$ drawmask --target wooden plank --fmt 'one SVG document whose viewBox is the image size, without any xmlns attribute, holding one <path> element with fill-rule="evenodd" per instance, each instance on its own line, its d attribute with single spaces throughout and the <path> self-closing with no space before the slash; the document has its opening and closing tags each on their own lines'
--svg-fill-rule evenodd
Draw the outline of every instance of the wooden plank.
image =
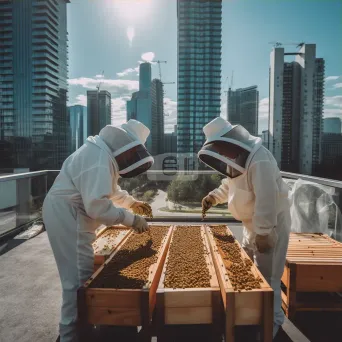
<svg viewBox="0 0 342 342">
<path fill-rule="evenodd" d="M 88 321 L 90 324 L 97 325 L 101 322 L 100 325 L 111 325 L 134 326 L 141 326 L 141 318 L 140 309 L 109 307 L 92 307 L 92 310 L 88 310 Z"/>
<path fill-rule="evenodd" d="M 310 291 L 317 292 L 321 291 L 328 292 L 342 292 L 342 266 L 328 265 L 323 266 L 317 265 L 303 265 L 297 264 L 297 270 L 296 289 L 297 291 L 310 292 Z"/>
<path fill-rule="evenodd" d="M 263 338 L 261 339 L 265 342 L 272 342 L 273 340 L 273 331 L 274 309 L 274 295 L 272 291 L 265 291 L 263 294 L 263 327 L 262 332 Z"/>
<path fill-rule="evenodd" d="M 196 289 L 174 290 L 165 290 L 164 295 L 164 304 L 166 308 L 174 308 L 179 307 L 177 308 L 196 307 L 212 307 L 212 289 L 208 288 L 208 289 L 204 288 L 202 289 Z"/>
<path fill-rule="evenodd" d="M 235 291 L 230 281 L 225 265 L 225 261 L 217 245 L 209 226 L 206 226 L 206 232 L 220 287 L 226 315 L 225 326 L 225 334 L 226 341 L 234 341 L 235 335 L 234 330 L 237 325 L 262 325 L 266 316 L 268 319 L 265 328 L 265 341 L 272 341 L 273 319 L 273 291 L 260 272 L 253 263 L 251 271 L 255 277 L 259 277 L 262 281 L 259 289 Z M 249 258 L 239 244 L 242 259 Z M 227 234 L 233 235 L 230 231 L 227 226 Z M 267 309 L 264 305 L 268 305 Z M 265 299 L 265 292 L 267 294 Z"/>
<path fill-rule="evenodd" d="M 164 267 L 169 248 L 174 227 L 172 226 L 169 230 L 168 234 L 167 234 L 163 243 L 162 242 L 162 247 L 157 262 L 154 267 L 150 270 L 149 277 L 150 282 L 151 280 L 151 284 L 149 292 L 149 301 L 150 313 L 150 317 L 152 317 L 153 310 L 155 306 L 156 300 L 156 294 L 158 286 Z"/>
<path fill-rule="evenodd" d="M 289 273 L 288 268 L 286 265 L 284 268 L 283 274 L 281 280 L 285 286 L 288 286 L 289 282 L 289 278 L 288 280 Z"/>
<path fill-rule="evenodd" d="M 260 292 L 249 291 L 245 291 L 237 294 L 235 291 L 235 312 L 234 325 L 257 325 L 261 324 L 262 320 L 263 306 L 263 292 L 259 291 Z"/>
<path fill-rule="evenodd" d="M 86 290 L 86 302 L 88 307 L 107 307 L 128 308 L 135 308 L 139 307 L 141 300 L 141 290 L 125 289 L 105 289 L 91 288 Z"/>
<path fill-rule="evenodd" d="M 165 324 L 175 325 L 190 324 L 212 324 L 212 308 L 207 306 L 208 307 L 201 307 L 195 306 L 197 307 L 165 307 Z"/>
</svg>

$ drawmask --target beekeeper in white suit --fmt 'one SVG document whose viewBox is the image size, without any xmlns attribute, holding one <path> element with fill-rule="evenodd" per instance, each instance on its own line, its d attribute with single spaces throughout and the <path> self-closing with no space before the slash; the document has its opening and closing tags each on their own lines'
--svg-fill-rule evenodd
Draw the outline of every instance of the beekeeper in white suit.
<svg viewBox="0 0 342 342">
<path fill-rule="evenodd" d="M 284 314 L 281 308 L 281 291 L 280 284 L 285 262 L 288 245 L 291 221 L 289 207 L 288 188 L 282 178 L 275 159 L 269 151 L 263 147 L 261 139 L 250 135 L 248 131 L 240 125 L 232 125 L 227 121 L 219 117 L 207 124 L 203 129 L 207 140 L 198 154 L 200 160 L 226 177 L 219 188 L 209 193 L 202 201 L 202 206 L 206 210 L 215 205 L 228 202 L 228 208 L 235 219 L 242 221 L 244 228 L 243 247 L 255 263 L 274 291 L 274 322 L 273 337 L 277 333 L 284 320 Z"/>
<path fill-rule="evenodd" d="M 108 225 L 121 224 L 132 228 L 139 233 L 146 231 L 148 226 L 144 218 L 133 214 L 126 209 L 131 209 L 138 214 L 146 212 L 145 204 L 136 200 L 118 186 L 118 179 L 122 177 L 129 178 L 134 177 L 150 168 L 153 163 L 153 159 L 144 146 L 150 130 L 138 121 L 131 120 L 119 127 L 107 126 L 100 131 L 99 136 L 89 137 L 84 145 L 66 159 L 58 176 L 44 201 L 43 210 L 43 217 L 46 229 L 56 261 L 61 281 L 63 293 L 60 327 L 60 342 L 77 341 L 77 289 L 93 274 L 94 260 L 92 244 L 95 238 L 95 230 L 102 224 Z"/>
</svg>

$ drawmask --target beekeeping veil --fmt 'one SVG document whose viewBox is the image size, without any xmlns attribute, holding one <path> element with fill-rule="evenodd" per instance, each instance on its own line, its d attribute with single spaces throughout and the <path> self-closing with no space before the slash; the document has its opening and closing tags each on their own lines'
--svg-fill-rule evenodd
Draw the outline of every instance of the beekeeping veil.
<svg viewBox="0 0 342 342">
<path fill-rule="evenodd" d="M 245 172 L 248 159 L 261 145 L 261 139 L 250 135 L 246 129 L 240 125 L 232 125 L 227 121 L 220 117 L 218 117 L 207 124 L 203 129 L 203 131 L 207 140 L 198 154 L 199 159 L 209 166 L 222 174 L 231 178 L 234 178 L 239 176 Z"/>
<path fill-rule="evenodd" d="M 99 134 L 100 138 L 104 141 L 111 150 L 112 156 L 115 161 L 119 171 L 119 175 L 124 178 L 132 178 L 148 170 L 153 164 L 154 160 L 144 145 L 150 133 L 150 130 L 140 122 L 135 120 L 129 120 L 128 122 L 117 127 L 109 125 L 102 129 Z"/>
</svg>

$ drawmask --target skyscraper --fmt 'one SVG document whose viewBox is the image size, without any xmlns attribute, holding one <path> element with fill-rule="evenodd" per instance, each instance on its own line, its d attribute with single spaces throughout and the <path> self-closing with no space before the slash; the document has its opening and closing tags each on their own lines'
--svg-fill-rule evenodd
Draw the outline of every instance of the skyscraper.
<svg viewBox="0 0 342 342">
<path fill-rule="evenodd" d="M 298 52 L 285 53 L 284 48 L 278 47 L 271 52 L 270 69 L 269 132 L 269 147 L 283 171 L 297 172 L 305 174 L 313 174 L 321 161 L 321 141 L 323 126 L 324 62 L 323 58 L 316 58 L 316 44 L 303 44 Z M 284 56 L 294 56 L 296 61 L 284 63 Z"/>
<path fill-rule="evenodd" d="M 151 118 L 152 122 L 151 127 L 152 149 L 152 155 L 162 154 L 164 149 L 164 96 L 163 83 L 158 79 L 153 79 L 151 86 L 151 99 L 152 103 L 151 110 Z"/>
<path fill-rule="evenodd" d="M 235 91 L 229 88 L 228 93 L 227 118 L 233 124 L 240 124 L 246 128 L 251 134 L 257 136 L 258 134 L 258 115 L 259 97 L 259 93 L 256 86 L 250 86 L 252 87 L 236 89 Z"/>
<path fill-rule="evenodd" d="M 324 118 L 324 133 L 330 133 L 341 134 L 341 119 L 337 117 L 332 117 L 334 118 Z"/>
<path fill-rule="evenodd" d="M 87 117 L 87 108 L 84 106 L 78 105 L 68 107 L 68 111 L 70 120 L 70 132 L 71 140 L 70 138 L 71 149 L 71 153 L 75 151 L 83 145 L 85 141 L 88 136 L 88 130 L 87 126 L 88 122 Z"/>
<path fill-rule="evenodd" d="M 88 135 L 98 135 L 101 129 L 107 125 L 111 125 L 111 95 L 108 91 L 104 90 L 99 91 L 97 90 L 87 91 L 87 105 L 88 127 Z"/>
<path fill-rule="evenodd" d="M 178 0 L 177 4 L 178 26 L 178 112 L 177 116 L 178 132 L 177 149 L 179 153 L 197 153 L 204 143 L 203 126 L 213 119 L 220 115 L 221 73 L 221 32 L 222 10 L 222 0 Z"/>
<path fill-rule="evenodd" d="M 67 115 L 67 13 L 66 9 L 68 0 L 51 0 L 42 2 L 37 0 L 1 0 L 0 5 L 0 105 L 0 140 L 4 140 L 13 145 L 14 161 L 14 167 L 26 167 L 32 170 L 46 168 L 59 168 L 68 154 L 67 137 L 69 121 Z"/>
<path fill-rule="evenodd" d="M 141 63 L 139 69 L 139 91 L 132 94 L 131 100 L 127 101 L 127 120 L 131 119 L 135 119 L 141 122 L 148 127 L 151 131 L 151 133 L 146 142 L 146 146 L 150 153 L 153 153 L 152 149 L 152 109 L 151 86 L 152 81 L 151 78 L 151 63 Z"/>
</svg>

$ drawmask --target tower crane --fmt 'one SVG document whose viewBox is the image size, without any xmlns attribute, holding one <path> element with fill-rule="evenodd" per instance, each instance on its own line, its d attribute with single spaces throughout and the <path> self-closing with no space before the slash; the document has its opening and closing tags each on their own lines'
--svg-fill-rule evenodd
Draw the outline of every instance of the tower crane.
<svg viewBox="0 0 342 342">
<path fill-rule="evenodd" d="M 165 63 L 166 65 L 167 61 L 164 61 L 158 60 L 154 62 L 158 63 L 159 69 L 159 78 L 161 82 L 162 80 L 161 69 L 161 65 L 159 64 L 164 63 Z"/>
<path fill-rule="evenodd" d="M 305 42 L 299 42 L 301 43 L 293 42 L 288 43 L 274 42 L 269 42 L 270 45 L 271 43 L 274 47 L 278 47 L 286 45 L 292 45 L 298 47 L 296 48 L 301 48 L 304 44 L 305 46 Z"/>
<path fill-rule="evenodd" d="M 102 71 L 101 78 L 100 82 L 99 83 L 96 87 L 98 92 L 100 91 L 100 88 L 103 82 L 104 75 L 104 71 Z"/>
</svg>

